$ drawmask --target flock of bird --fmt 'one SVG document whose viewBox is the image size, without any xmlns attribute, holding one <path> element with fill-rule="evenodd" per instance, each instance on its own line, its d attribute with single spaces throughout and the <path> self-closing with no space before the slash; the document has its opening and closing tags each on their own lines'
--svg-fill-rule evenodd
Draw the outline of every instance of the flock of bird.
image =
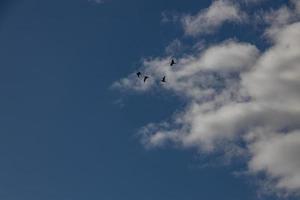
<svg viewBox="0 0 300 200">
<path fill-rule="evenodd" d="M 144 84 L 146 82 L 149 77 L 150 76 L 144 75 L 143 75 L 140 71 L 136 73 L 137 77 L 139 78 L 143 78 Z M 172 66 L 176 64 L 176 63 L 173 58 L 170 63 L 170 66 Z M 165 83 L 166 81 L 166 76 L 163 76 L 162 80 L 161 78 L 161 82 Z"/>
</svg>

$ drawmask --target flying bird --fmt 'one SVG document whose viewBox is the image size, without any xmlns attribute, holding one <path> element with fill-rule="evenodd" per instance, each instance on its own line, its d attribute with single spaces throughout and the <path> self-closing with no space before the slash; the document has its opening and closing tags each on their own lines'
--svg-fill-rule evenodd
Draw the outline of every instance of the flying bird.
<svg viewBox="0 0 300 200">
<path fill-rule="evenodd" d="M 139 79 L 141 75 L 141 72 L 137 72 L 136 74 L 138 77 Z"/>
<path fill-rule="evenodd" d="M 144 82 L 146 82 L 146 81 L 149 77 L 148 76 L 144 76 Z"/>
<path fill-rule="evenodd" d="M 161 81 L 162 82 L 166 82 L 166 76 L 164 76 Z"/>
<path fill-rule="evenodd" d="M 176 64 L 174 60 L 172 58 L 170 65 L 170 66 L 174 66 L 172 65 Z"/>
</svg>

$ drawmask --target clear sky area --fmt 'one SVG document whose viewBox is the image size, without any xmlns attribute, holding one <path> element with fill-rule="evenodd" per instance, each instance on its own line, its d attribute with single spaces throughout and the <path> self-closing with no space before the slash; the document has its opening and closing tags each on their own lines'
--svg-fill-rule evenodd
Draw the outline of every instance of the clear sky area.
<svg viewBox="0 0 300 200">
<path fill-rule="evenodd" d="M 282 199 L 295 200 L 300 198 L 300 9 L 300 1 L 293 0 L 97 0 L 0 0 L 0 200 L 258 200 L 277 200 Z M 169 66 L 172 58 L 176 64 Z M 164 75 L 167 82 L 160 82 Z M 141 77 L 135 75 L 139 70 Z M 150 77 L 144 82 L 144 76 Z"/>
</svg>

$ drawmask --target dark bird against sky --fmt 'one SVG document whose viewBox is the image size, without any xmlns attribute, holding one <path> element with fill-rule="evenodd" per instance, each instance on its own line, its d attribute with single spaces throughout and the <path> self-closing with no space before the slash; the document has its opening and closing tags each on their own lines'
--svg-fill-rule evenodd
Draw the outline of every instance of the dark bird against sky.
<svg viewBox="0 0 300 200">
<path fill-rule="evenodd" d="M 175 59 L 172 59 L 170 65 L 171 66 L 172 66 L 177 63 L 173 60 Z"/>
<path fill-rule="evenodd" d="M 148 76 L 144 76 L 144 82 L 146 82 L 146 81 L 149 77 Z"/>
</svg>

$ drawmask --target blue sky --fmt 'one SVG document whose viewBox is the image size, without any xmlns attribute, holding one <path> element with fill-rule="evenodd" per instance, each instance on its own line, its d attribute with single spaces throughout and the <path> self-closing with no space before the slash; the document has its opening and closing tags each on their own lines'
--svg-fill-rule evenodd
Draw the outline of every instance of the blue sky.
<svg viewBox="0 0 300 200">
<path fill-rule="evenodd" d="M 298 98 L 296 94 L 299 84 L 291 74 L 299 74 L 293 63 L 300 59 L 299 43 L 295 39 L 300 30 L 298 26 L 300 5 L 295 1 L 271 1 L 239 3 L 235 1 L 221 0 L 215 2 L 190 0 L 186 1 L 173 0 L 155 1 L 127 0 L 109 0 L 102 2 L 83 0 L 48 1 L 26 0 L 4 1 L 0 3 L 0 155 L 0 198 L 4 200 L 63 200 L 100 199 L 111 200 L 122 199 L 165 200 L 200 199 L 253 200 L 259 198 L 270 200 L 280 199 L 285 196 L 289 199 L 296 199 L 300 190 L 298 162 L 291 162 L 289 169 L 281 168 L 282 164 L 296 159 L 292 154 L 299 151 L 299 143 L 289 141 L 299 141 L 299 111 L 296 105 Z M 214 101 L 203 101 L 208 95 L 218 97 L 215 73 L 223 78 L 221 83 L 225 95 L 228 88 L 241 98 L 227 101 L 222 92 L 220 105 L 233 105 L 237 101 L 250 102 L 261 110 L 260 116 L 266 116 L 261 123 L 250 121 L 258 115 L 245 116 L 247 122 L 224 121 L 230 128 L 221 123 L 222 118 L 214 117 L 220 124 L 213 124 L 205 114 L 196 110 L 197 116 L 191 117 L 193 105 L 200 107 L 206 103 L 216 104 Z M 292 46 L 291 54 L 276 62 L 287 62 L 292 67 L 283 73 L 289 79 L 281 82 L 274 79 L 256 79 L 258 73 L 264 75 L 265 57 L 280 49 L 286 43 Z M 264 107 L 266 99 L 277 99 L 272 89 L 262 87 L 256 94 L 256 86 L 248 82 L 261 84 L 261 80 L 284 89 L 283 93 L 287 106 L 278 111 Z M 244 132 L 243 138 L 223 137 L 212 125 L 237 132 L 250 128 L 252 132 Z M 288 153 L 290 160 L 281 160 L 286 155 L 285 151 L 277 157 L 271 154 L 272 150 L 262 148 L 271 145 L 278 147 L 292 147 Z M 204 18 L 216 2 L 228 8 L 221 17 L 214 13 L 212 18 Z M 139 70 L 148 73 L 151 77 L 146 87 L 132 74 Z M 177 56 L 178 67 L 186 71 L 168 71 L 168 62 L 172 54 Z M 201 73 L 196 80 L 186 85 L 189 80 L 195 80 L 191 74 L 180 78 L 181 73 L 188 73 L 199 65 Z M 249 93 L 245 95 L 235 88 L 241 81 Z M 167 75 L 167 85 L 156 84 L 162 74 Z M 206 124 L 194 123 L 182 119 L 197 119 L 202 116 Z M 198 134 L 202 127 L 211 127 L 203 130 L 219 138 Z M 244 109 L 238 105 L 230 109 L 234 113 Z M 272 105 L 284 104 L 279 96 L 277 101 L 271 101 Z M 279 70 L 267 71 L 275 78 Z M 225 59 L 217 63 L 219 52 Z M 270 162 L 262 162 L 264 156 L 271 158 Z M 251 72 L 262 65 L 264 70 Z M 208 91 L 199 90 L 199 83 Z M 238 15 L 232 12 L 232 8 L 239 10 Z M 247 124 L 238 130 L 237 124 Z M 179 119 L 185 121 L 178 124 L 173 122 Z M 225 56 L 223 50 L 233 53 Z M 197 128 L 195 132 L 186 127 Z M 170 76 L 179 77 L 171 81 Z M 211 31 L 203 33 L 203 28 Z M 224 114 L 229 118 L 234 114 Z M 129 81 L 126 86 L 122 80 Z M 227 145 L 218 143 L 219 139 Z M 289 37 L 293 41 L 284 41 Z M 197 60 L 198 55 L 204 59 Z"/>
</svg>

